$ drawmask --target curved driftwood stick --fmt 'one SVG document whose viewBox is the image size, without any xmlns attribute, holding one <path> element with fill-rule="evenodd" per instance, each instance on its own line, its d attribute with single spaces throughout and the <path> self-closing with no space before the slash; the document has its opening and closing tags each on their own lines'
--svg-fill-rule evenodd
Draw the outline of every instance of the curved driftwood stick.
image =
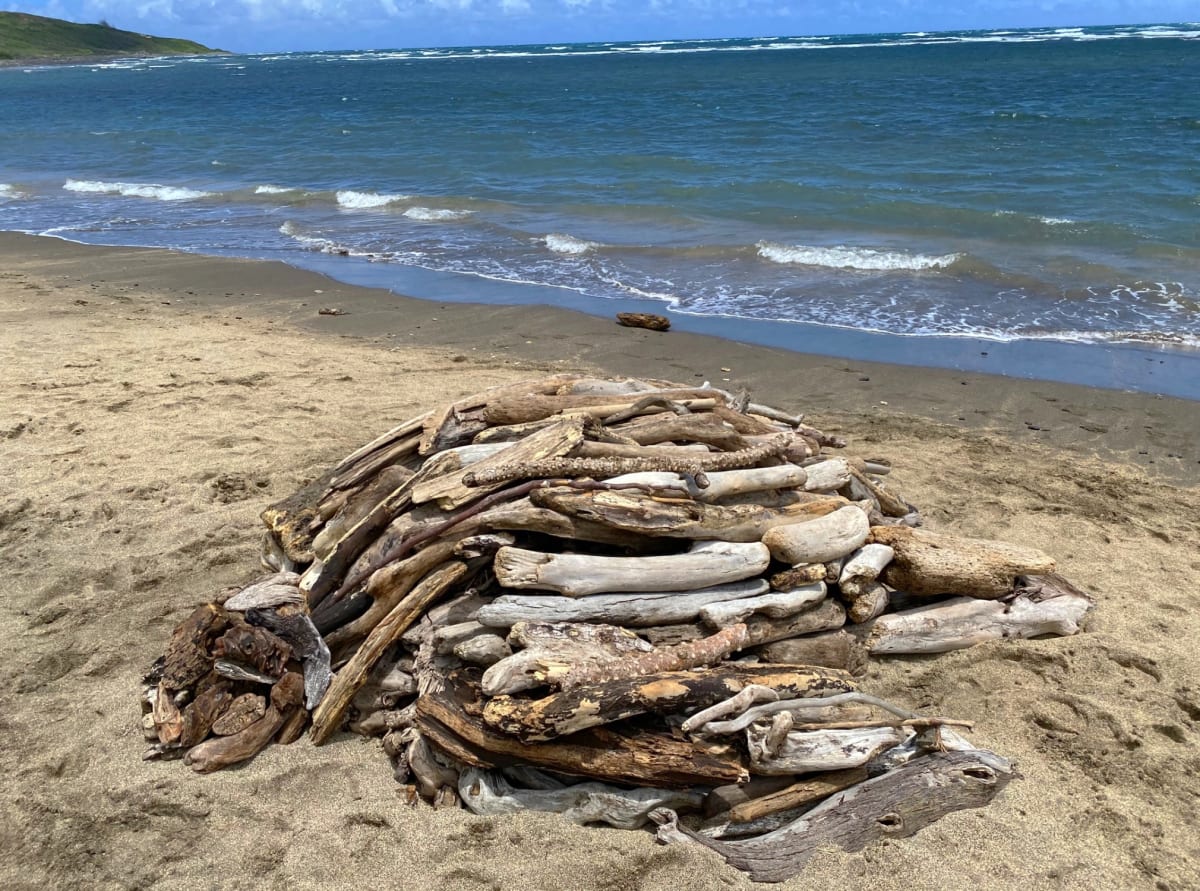
<svg viewBox="0 0 1200 891">
<path fill-rule="evenodd" d="M 708 723 L 731 714 L 743 712 L 757 702 L 777 702 L 780 694 L 773 688 L 757 684 L 751 684 L 732 697 L 717 703 L 692 715 L 680 726 L 684 733 L 691 733 Z"/>
<path fill-rule="evenodd" d="M 852 704 L 858 704 L 874 706 L 890 712 L 904 719 L 919 719 L 923 716 L 909 710 L 868 694 L 857 691 L 849 691 L 825 697 L 794 698 L 785 700 L 778 700 L 750 708 L 735 719 L 722 722 L 708 722 L 702 726 L 702 732 L 711 735 L 719 735 L 735 733 L 745 729 L 760 718 L 769 717 L 780 712 L 801 712 L 805 710 Z"/>
<path fill-rule="evenodd" d="M 532 790 L 515 788 L 497 771 L 485 771 L 468 767 L 460 776 L 458 791 L 465 805 L 474 813 L 486 816 L 504 816 L 529 811 L 556 813 L 573 822 L 581 824 L 603 823 L 621 829 L 636 829 L 648 822 L 648 813 L 656 808 L 692 809 L 698 807 L 704 796 L 698 792 L 648 788 L 624 789 L 616 786 L 595 782 L 588 782 L 555 789 Z"/>
<path fill-rule="evenodd" d="M 411 590 L 374 629 L 347 664 L 338 672 L 321 702 L 313 713 L 313 723 L 310 733 L 314 743 L 318 745 L 326 741 L 339 727 L 346 710 L 358 689 L 366 680 L 378 659 L 423 612 L 465 575 L 467 568 L 464 563 L 454 562 L 442 566 L 432 572 Z"/>
<path fill-rule="evenodd" d="M 674 812 L 664 809 L 651 812 L 651 819 L 659 824 L 658 841 L 665 843 L 692 841 L 713 849 L 734 867 L 748 873 L 753 882 L 780 882 L 799 874 L 818 849 L 831 844 L 853 853 L 880 839 L 907 837 L 952 811 L 983 806 L 992 800 L 1015 775 L 1009 763 L 1003 758 L 981 749 L 973 752 L 933 753 L 888 773 L 834 794 L 796 821 L 772 833 L 747 840 L 722 842 L 711 840 L 678 824 Z"/>
<path fill-rule="evenodd" d="M 496 555 L 494 569 L 498 582 L 505 587 L 556 591 L 565 596 L 576 597 L 605 592 L 651 592 L 698 589 L 737 581 L 758 575 L 767 567 L 770 557 L 767 548 L 759 542 L 731 543 L 716 541 L 694 545 L 687 553 L 661 556 L 639 557 L 609 557 L 575 554 L 553 554 L 511 547 L 502 548 Z"/>
</svg>

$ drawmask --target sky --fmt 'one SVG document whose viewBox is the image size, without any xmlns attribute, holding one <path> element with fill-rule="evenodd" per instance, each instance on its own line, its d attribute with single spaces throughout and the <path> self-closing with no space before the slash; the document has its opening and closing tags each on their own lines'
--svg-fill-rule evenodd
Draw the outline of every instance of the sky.
<svg viewBox="0 0 1200 891">
<path fill-rule="evenodd" d="M 1192 21 L 1200 20 L 1200 0 L 981 0 L 971 3 L 942 0 L 495 0 L 0 0 L 0 8 L 89 23 L 105 21 L 118 28 L 163 36 L 184 37 L 234 52 L 259 52 L 699 38 L 833 34 Z"/>
</svg>

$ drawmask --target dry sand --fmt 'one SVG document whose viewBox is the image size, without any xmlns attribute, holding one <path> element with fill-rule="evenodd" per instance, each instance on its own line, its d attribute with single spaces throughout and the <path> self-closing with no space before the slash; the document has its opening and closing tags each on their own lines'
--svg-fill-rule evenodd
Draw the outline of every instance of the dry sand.
<svg viewBox="0 0 1200 891">
<path fill-rule="evenodd" d="M 1200 669 L 1196 665 L 1200 568 L 1200 406 L 1176 400 L 792 355 L 691 336 L 629 331 L 602 320 L 547 310 L 441 306 L 374 295 L 282 266 L 0 236 L 0 469 L 0 549 L 6 580 L 0 607 L 0 887 L 4 887 L 658 889 L 747 887 L 744 877 L 698 847 L 658 847 L 648 832 L 582 829 L 550 816 L 492 819 L 404 806 L 377 743 L 342 734 L 326 747 L 274 747 L 244 767 L 200 778 L 178 763 L 143 763 L 137 696 L 140 674 L 190 607 L 257 573 L 258 512 L 378 432 L 419 409 L 492 384 L 572 368 L 730 382 L 851 438 L 850 453 L 891 457 L 900 491 L 922 508 L 930 527 L 1044 547 L 1099 602 L 1087 633 L 1073 638 L 990 645 L 941 657 L 883 661 L 864 682 L 871 691 L 921 709 L 976 721 L 974 740 L 1018 761 L 1023 777 L 987 809 L 953 814 L 916 836 L 853 854 L 823 853 L 790 888 L 1199 888 Z M 348 309 L 347 317 L 316 316 L 321 305 Z"/>
</svg>

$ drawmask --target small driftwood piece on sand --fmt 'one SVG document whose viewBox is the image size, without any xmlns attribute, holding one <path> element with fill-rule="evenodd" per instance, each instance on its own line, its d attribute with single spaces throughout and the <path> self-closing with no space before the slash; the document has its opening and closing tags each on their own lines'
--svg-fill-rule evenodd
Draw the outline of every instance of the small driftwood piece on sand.
<svg viewBox="0 0 1200 891">
<path fill-rule="evenodd" d="M 802 414 L 751 401 L 750 394 L 659 380 L 558 374 L 486 389 L 399 422 L 290 497 L 265 510 L 261 562 L 274 572 L 220 594 L 180 622 L 140 689 L 148 758 L 180 756 L 200 773 L 246 761 L 273 742 L 325 741 L 341 728 L 379 738 L 408 799 L 498 815 L 533 809 L 628 828 L 659 812 L 665 836 L 701 840 L 762 881 L 791 876 L 822 845 L 860 848 L 875 838 L 906 835 L 950 810 L 985 803 L 1012 775 L 1002 758 L 978 750 L 951 729 L 969 723 L 918 714 L 858 691 L 853 676 L 892 653 L 934 653 L 990 640 L 1076 632 L 1092 600 L 1050 571 L 1054 563 L 1040 551 L 926 531 L 887 458 L 829 455 L 847 441 L 808 424 Z M 675 828 L 666 807 L 708 815 L 699 830 Z"/>
<path fill-rule="evenodd" d="M 910 836 L 950 812 L 987 805 L 1015 775 L 1006 759 L 979 749 L 973 752 L 933 753 L 887 773 L 838 792 L 783 829 L 749 840 L 723 842 L 711 840 L 679 824 L 674 813 L 665 809 L 653 812 L 650 817 L 659 824 L 658 839 L 662 843 L 695 842 L 710 848 L 758 882 L 780 882 L 797 875 L 820 848 L 831 845 L 854 853 L 879 840 Z"/>
<path fill-rule="evenodd" d="M 668 331 L 671 322 L 665 317 L 658 314 L 625 312 L 616 314 L 617 323 L 622 326 L 640 328 L 656 331 Z"/>
<path fill-rule="evenodd" d="M 496 555 L 494 570 L 498 581 L 503 587 L 554 591 L 569 597 L 614 592 L 694 590 L 739 581 L 759 574 L 768 566 L 770 556 L 766 547 L 756 541 L 747 543 L 709 542 L 698 544 L 685 554 L 633 558 L 605 557 L 577 554 L 552 554 L 511 547 L 503 548 Z"/>
</svg>

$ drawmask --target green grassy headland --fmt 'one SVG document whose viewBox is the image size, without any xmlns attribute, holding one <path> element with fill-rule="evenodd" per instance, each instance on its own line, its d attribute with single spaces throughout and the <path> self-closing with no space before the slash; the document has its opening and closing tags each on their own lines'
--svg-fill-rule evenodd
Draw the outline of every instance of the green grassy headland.
<svg viewBox="0 0 1200 891">
<path fill-rule="evenodd" d="M 86 60 L 90 58 L 153 55 L 200 54 L 219 52 L 189 40 L 150 36 L 114 28 L 104 24 L 81 24 L 22 13 L 0 12 L 0 62 Z"/>
</svg>

